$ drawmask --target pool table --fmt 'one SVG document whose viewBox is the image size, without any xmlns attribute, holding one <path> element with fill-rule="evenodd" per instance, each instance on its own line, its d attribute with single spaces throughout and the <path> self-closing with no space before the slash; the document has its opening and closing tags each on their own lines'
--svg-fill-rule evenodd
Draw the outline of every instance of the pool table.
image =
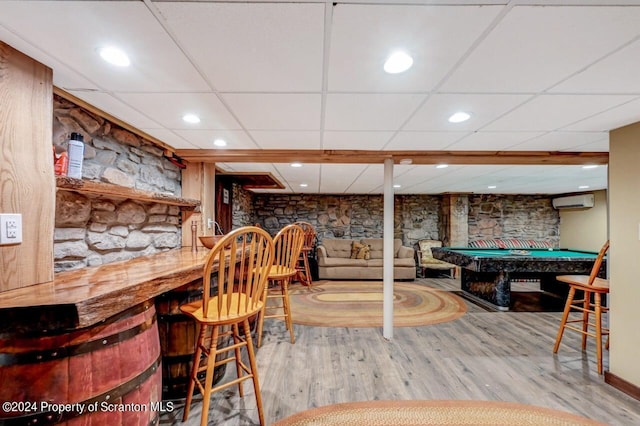
<svg viewBox="0 0 640 426">
<path fill-rule="evenodd" d="M 511 299 L 510 295 L 511 279 L 540 279 L 541 290 L 566 296 L 568 290 L 566 285 L 557 281 L 555 276 L 565 274 L 589 274 L 597 256 L 597 252 L 563 249 L 492 249 L 473 248 L 437 247 L 432 249 L 433 257 L 457 265 L 461 267 L 461 287 L 463 291 L 488 303 L 499 310 L 505 311 L 509 310 Z M 606 263 L 606 258 L 602 265 L 599 276 L 605 277 Z"/>
</svg>

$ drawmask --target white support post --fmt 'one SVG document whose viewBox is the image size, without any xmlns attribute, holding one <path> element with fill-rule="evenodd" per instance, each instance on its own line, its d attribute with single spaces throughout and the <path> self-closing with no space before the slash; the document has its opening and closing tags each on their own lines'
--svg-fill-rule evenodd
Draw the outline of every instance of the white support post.
<svg viewBox="0 0 640 426">
<path fill-rule="evenodd" d="M 384 187 L 383 242 L 383 337 L 389 339 L 393 339 L 393 298 L 394 276 L 394 252 L 393 248 L 394 230 L 394 202 L 393 179 L 393 159 L 385 159 L 384 164 Z"/>
</svg>

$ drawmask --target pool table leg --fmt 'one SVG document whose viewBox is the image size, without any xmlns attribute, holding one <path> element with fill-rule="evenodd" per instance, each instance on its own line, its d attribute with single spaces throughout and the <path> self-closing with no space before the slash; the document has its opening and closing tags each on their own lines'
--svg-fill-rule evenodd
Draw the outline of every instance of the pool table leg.
<svg viewBox="0 0 640 426">
<path fill-rule="evenodd" d="M 510 278 L 508 272 L 502 271 L 498 273 L 478 272 L 473 271 L 463 268 L 461 276 L 461 286 L 462 290 L 488 303 L 497 309 L 503 311 L 508 311 L 510 307 Z"/>
</svg>

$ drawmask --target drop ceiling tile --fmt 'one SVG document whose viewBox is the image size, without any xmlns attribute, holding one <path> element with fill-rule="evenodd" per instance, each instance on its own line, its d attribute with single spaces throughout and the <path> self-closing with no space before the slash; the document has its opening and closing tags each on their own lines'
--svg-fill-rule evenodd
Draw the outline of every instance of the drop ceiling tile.
<svg viewBox="0 0 640 426">
<path fill-rule="evenodd" d="M 500 95 L 478 94 L 433 94 L 410 120 L 403 130 L 444 131 L 474 131 L 480 129 L 487 124 L 531 98 L 531 95 L 514 95 L 510 94 Z M 450 123 L 448 120 L 451 115 L 460 111 L 471 113 L 471 119 L 461 123 Z"/>
<path fill-rule="evenodd" d="M 68 91 L 73 95 L 121 120 L 139 129 L 148 128 L 153 128 L 158 129 L 163 127 L 160 123 L 153 120 L 143 113 L 109 94 L 105 93 L 88 91 Z"/>
<path fill-rule="evenodd" d="M 215 94 L 207 93 L 120 93 L 116 96 L 137 110 L 153 118 L 167 128 L 188 130 L 195 129 L 203 130 L 220 129 L 237 130 L 242 128 L 239 124 Z M 181 118 L 188 113 L 197 114 L 201 119 L 200 123 L 193 124 L 184 122 Z"/>
<path fill-rule="evenodd" d="M 575 73 L 637 36 L 640 19 L 640 7 L 544 7 L 515 5 L 444 84 L 441 89 L 447 91 L 516 92 L 535 92 L 544 90 Z"/>
<path fill-rule="evenodd" d="M 326 102 L 326 108 L 325 129 L 330 130 L 393 131 L 401 126 L 424 98 L 424 95 L 398 94 L 328 94 Z"/>
<path fill-rule="evenodd" d="M 166 129 L 150 128 L 141 128 L 139 129 L 150 135 L 155 137 L 168 145 L 169 145 L 176 149 L 193 149 L 200 148 L 196 145 L 191 143 L 183 138 L 172 131 Z"/>
<path fill-rule="evenodd" d="M 443 150 L 458 140 L 466 136 L 470 132 L 428 132 L 406 131 L 401 131 L 385 146 L 385 150 Z"/>
<path fill-rule="evenodd" d="M 438 83 L 497 15 L 502 8 L 493 6 L 471 7 L 410 5 L 402 4 L 372 6 L 337 3 L 333 8 L 328 78 L 328 88 L 332 91 L 368 91 L 385 92 L 430 91 Z M 384 60 L 395 50 L 404 50 L 411 54 L 414 60 L 414 66 L 404 73 L 391 75 L 383 71 Z"/>
<path fill-rule="evenodd" d="M 224 100 L 247 130 L 320 130 L 320 120 L 321 96 L 314 94 L 222 94 Z"/>
<path fill-rule="evenodd" d="M 324 4 L 265 3 L 154 2 L 155 6 L 159 9 L 179 41 L 216 89 L 222 91 L 281 91 L 286 92 L 317 91 L 321 90 L 324 22 Z"/>
<path fill-rule="evenodd" d="M 532 138 L 542 135 L 542 132 L 490 132 L 480 131 L 469 134 L 452 145 L 447 147 L 448 150 L 467 150 L 471 151 L 480 150 L 504 150 Z"/>
<path fill-rule="evenodd" d="M 274 163 L 273 165 L 278 174 L 282 178 L 282 182 L 293 192 L 305 192 L 310 191 L 310 187 L 318 189 L 319 184 L 319 180 L 321 164 L 303 164 L 303 166 L 299 168 L 291 167 L 289 163 Z M 309 186 L 305 188 L 300 187 L 300 183 L 307 183 Z"/>
<path fill-rule="evenodd" d="M 77 88 L 81 88 L 85 90 L 99 90 L 99 87 L 87 78 L 72 69 L 66 64 L 38 46 L 26 41 L 11 31 L 0 24 L 0 40 L 17 50 L 36 60 L 54 70 L 53 75 L 53 84 L 58 87 L 69 91 Z M 0 11 L 0 20 L 2 14 Z"/>
<path fill-rule="evenodd" d="M 254 130 L 249 132 L 260 148 L 265 149 L 290 149 L 294 147 L 297 149 L 303 149 L 316 150 L 320 149 L 320 131 L 264 131 Z"/>
<path fill-rule="evenodd" d="M 551 132 L 510 147 L 510 150 L 525 151 L 533 150 L 534 151 L 551 151 L 562 150 L 569 151 L 574 148 L 601 141 L 608 140 L 608 134 L 604 132 Z"/>
<path fill-rule="evenodd" d="M 208 90 L 207 85 L 184 55 L 175 44 L 143 2 L 115 1 L 38 1 L 37 6 L 32 2 L 13 1 L 3 2 L 0 23 L 10 28 L 19 28 L 19 33 L 28 34 L 24 39 L 65 63 L 74 71 L 88 78 L 94 84 L 107 91 L 147 91 Z M 118 46 L 127 52 L 132 62 L 130 67 L 120 68 L 107 64 L 98 56 L 97 49 L 107 45 Z"/>
<path fill-rule="evenodd" d="M 372 150 L 382 149 L 395 132 L 389 132 L 381 131 L 377 132 L 357 131 L 325 131 L 323 134 L 323 149 Z"/>
<path fill-rule="evenodd" d="M 620 50 L 592 65 L 588 68 L 563 82 L 553 87 L 549 92 L 582 93 L 625 93 L 634 92 L 640 94 L 640 80 L 638 77 L 638 65 L 640 58 L 640 39 Z"/>
<path fill-rule="evenodd" d="M 578 131 L 609 131 L 630 124 L 637 122 L 640 118 L 640 99 L 636 99 L 621 105 L 569 125 L 563 128 L 563 130 Z"/>
<path fill-rule="evenodd" d="M 230 149 L 254 149 L 258 148 L 248 135 L 243 130 L 174 130 L 174 132 L 195 146 L 200 149 L 215 149 L 219 150 Z M 220 148 L 213 145 L 213 141 L 218 138 L 225 140 L 227 144 L 226 148 Z"/>
<path fill-rule="evenodd" d="M 612 95 L 540 95 L 532 100 L 486 126 L 483 130 L 490 131 L 550 131 L 558 129 L 600 113 L 632 100 L 634 96 Z"/>
<path fill-rule="evenodd" d="M 345 193 L 354 182 L 358 181 L 359 176 L 370 166 L 364 164 L 321 164 L 320 174 L 321 178 L 319 189 L 320 193 L 335 193 L 333 194 Z"/>
</svg>

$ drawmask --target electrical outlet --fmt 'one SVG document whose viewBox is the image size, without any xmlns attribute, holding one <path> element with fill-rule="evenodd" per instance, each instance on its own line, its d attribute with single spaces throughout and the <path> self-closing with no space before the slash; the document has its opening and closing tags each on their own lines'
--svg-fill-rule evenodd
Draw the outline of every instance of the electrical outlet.
<svg viewBox="0 0 640 426">
<path fill-rule="evenodd" d="M 0 245 L 12 245 L 22 243 L 22 219 L 21 214 L 0 214 Z"/>
</svg>

